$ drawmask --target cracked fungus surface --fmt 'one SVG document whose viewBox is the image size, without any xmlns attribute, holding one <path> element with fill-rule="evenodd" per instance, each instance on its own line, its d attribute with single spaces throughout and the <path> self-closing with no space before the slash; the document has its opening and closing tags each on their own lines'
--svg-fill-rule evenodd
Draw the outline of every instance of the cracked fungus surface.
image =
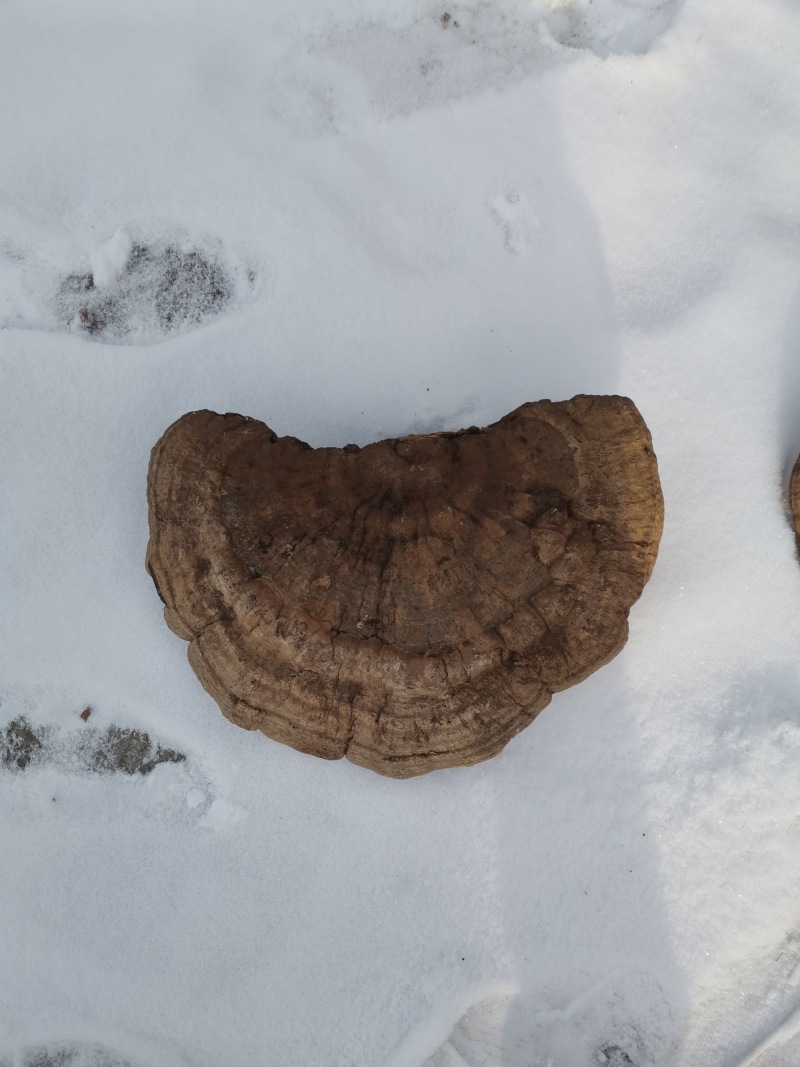
<svg viewBox="0 0 800 1067">
<path fill-rule="evenodd" d="M 627 398 L 578 396 L 569 401 L 526 403 L 490 427 L 405 437 L 358 447 L 316 449 L 241 415 L 193 411 L 172 424 L 152 451 L 148 482 L 150 533 L 147 562 L 173 631 L 190 641 L 189 659 L 203 685 L 233 722 L 317 756 L 348 759 L 392 777 L 408 777 L 443 767 L 472 764 L 495 754 L 548 704 L 552 693 L 576 683 L 617 654 L 627 638 L 627 615 L 652 571 L 662 527 L 663 505 L 650 435 L 634 404 Z"/>
</svg>

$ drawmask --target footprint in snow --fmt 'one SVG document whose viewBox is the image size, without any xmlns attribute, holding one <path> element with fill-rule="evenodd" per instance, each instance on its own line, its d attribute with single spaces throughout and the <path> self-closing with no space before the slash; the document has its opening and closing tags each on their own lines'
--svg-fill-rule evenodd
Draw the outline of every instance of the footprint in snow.
<svg viewBox="0 0 800 1067">
<path fill-rule="evenodd" d="M 54 770 L 85 782 L 92 776 L 101 781 L 109 782 L 115 778 L 139 780 L 147 777 L 148 785 L 144 793 L 138 791 L 129 798 L 128 811 L 134 811 L 134 804 L 140 804 L 148 815 L 159 814 L 167 818 L 188 818 L 199 826 L 219 832 L 231 831 L 247 818 L 248 812 L 215 793 L 213 786 L 200 773 L 186 754 L 155 740 L 145 731 L 113 725 L 100 729 L 86 725 L 72 730 L 50 725 L 33 724 L 26 716 L 18 716 L 0 727 L 0 774 L 19 776 L 30 772 Z M 53 793 L 52 779 L 47 776 L 47 794 Z M 157 768 L 165 768 L 160 775 L 153 775 Z"/>
<path fill-rule="evenodd" d="M 151 1064 L 156 1064 L 160 1067 L 185 1067 L 186 1062 L 184 1058 L 160 1049 L 149 1049 L 146 1059 L 136 1053 L 124 1052 L 100 1042 L 63 1040 L 59 1041 L 41 1041 L 26 1045 L 13 1052 L 0 1053 L 0 1067 L 147 1067 Z"/>
<path fill-rule="evenodd" d="M 56 314 L 65 327 L 75 329 L 110 343 L 129 343 L 146 336 L 164 335 L 191 326 L 201 325 L 225 311 L 233 299 L 233 281 L 226 269 L 210 250 L 170 243 L 135 242 L 125 231 L 119 230 L 90 256 L 88 271 L 67 275 L 53 299 Z"/>
<path fill-rule="evenodd" d="M 504 1067 L 507 1062 L 504 1033 L 514 996 L 509 992 L 481 1000 L 471 1006 L 455 1025 L 449 1036 L 424 1063 L 421 1067 Z"/>
<path fill-rule="evenodd" d="M 569 47 L 589 50 L 603 58 L 611 54 L 645 54 L 668 28 L 682 5 L 683 0 L 557 0 L 549 6 L 545 19 L 548 30 L 558 42 Z"/>
<path fill-rule="evenodd" d="M 35 726 L 23 715 L 8 722 L 0 732 L 0 768 L 11 771 L 23 771 L 29 768 L 46 765 L 75 770 L 84 770 L 100 774 L 115 773 L 148 775 L 161 763 L 183 763 L 186 758 L 184 754 L 153 741 L 146 732 L 112 725 L 102 731 L 92 727 L 65 732 L 51 726 Z M 87 721 L 91 709 L 87 708 L 84 714 Z"/>
<path fill-rule="evenodd" d="M 80 1044 L 55 1042 L 24 1047 L 15 1053 L 0 1055 L 0 1067 L 143 1067 L 140 1063 L 118 1054 L 108 1047 L 98 1044 Z"/>
<path fill-rule="evenodd" d="M 136 236 L 120 228 L 81 258 L 73 256 L 70 265 L 64 248 L 56 256 L 8 242 L 0 245 L 0 278 L 4 294 L 0 302 L 0 328 L 33 328 L 65 331 L 110 344 L 154 344 L 174 334 L 205 325 L 254 296 L 256 270 L 229 254 L 221 242 L 192 240 L 186 235 Z"/>
<path fill-rule="evenodd" d="M 530 199 L 526 194 L 511 190 L 491 198 L 488 203 L 489 212 L 503 234 L 506 249 L 514 255 L 527 256 L 531 254 L 540 238 L 541 220 L 534 210 Z"/>
<path fill-rule="evenodd" d="M 661 1061 L 669 1047 L 669 1038 L 674 1029 L 673 1009 L 656 975 L 637 967 L 611 970 L 607 977 L 577 992 L 574 998 L 558 1007 L 544 1006 L 537 995 L 500 990 L 493 996 L 476 1001 L 456 1023 L 447 1039 L 425 1060 L 423 1067 L 541 1067 L 547 1064 L 568 1064 L 573 1067 L 640 1067 Z M 633 1022 L 641 1014 L 645 1022 Z"/>
<path fill-rule="evenodd" d="M 67 1046 L 55 1045 L 46 1045 L 23 1050 L 20 1058 L 22 1067 L 139 1067 L 130 1060 L 120 1056 L 110 1049 L 100 1045 Z"/>
<path fill-rule="evenodd" d="M 636 1067 L 635 1063 L 626 1052 L 617 1045 L 606 1045 L 602 1049 L 598 1050 L 596 1059 L 598 1063 L 607 1067 Z"/>
<path fill-rule="evenodd" d="M 420 15 L 386 21 L 340 22 L 288 52 L 257 89 L 266 106 L 295 132 L 315 137 L 348 130 L 378 115 L 385 118 L 408 114 L 494 88 L 503 89 L 552 68 L 570 55 L 565 49 L 589 50 L 604 58 L 611 54 L 646 53 L 671 24 L 684 0 L 530 0 L 525 4 L 469 3 L 457 0 Z"/>
</svg>

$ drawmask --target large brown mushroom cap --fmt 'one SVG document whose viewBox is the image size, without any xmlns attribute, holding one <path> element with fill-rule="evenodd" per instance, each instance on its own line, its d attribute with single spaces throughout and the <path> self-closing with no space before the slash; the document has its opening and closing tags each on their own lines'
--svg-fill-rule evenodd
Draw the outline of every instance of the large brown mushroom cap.
<svg viewBox="0 0 800 1067">
<path fill-rule="evenodd" d="M 357 447 L 315 449 L 247 417 L 203 411 L 187 414 L 171 426 L 152 450 L 148 481 L 150 536 L 146 565 L 165 604 L 165 619 L 175 633 L 190 641 L 189 659 L 202 683 L 231 721 L 314 755 L 349 760 L 400 779 L 443 767 L 472 764 L 495 754 L 548 704 L 552 693 L 576 683 L 617 654 L 627 638 L 627 615 L 653 569 L 662 527 L 663 504 L 650 434 L 631 400 L 614 396 L 578 396 L 569 401 L 526 403 L 488 428 L 405 437 Z"/>
</svg>

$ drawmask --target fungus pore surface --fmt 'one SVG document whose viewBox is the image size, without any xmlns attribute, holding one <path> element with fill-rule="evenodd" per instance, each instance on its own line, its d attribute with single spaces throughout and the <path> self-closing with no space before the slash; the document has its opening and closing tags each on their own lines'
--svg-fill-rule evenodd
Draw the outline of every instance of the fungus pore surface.
<svg viewBox="0 0 800 1067">
<path fill-rule="evenodd" d="M 662 528 L 663 504 L 650 434 L 632 401 L 618 396 L 578 396 L 569 401 L 526 403 L 491 426 L 380 441 L 365 447 L 314 448 L 292 437 L 279 437 L 263 423 L 236 414 L 188 413 L 170 427 L 152 450 L 148 481 L 150 539 L 146 559 L 172 631 L 190 642 L 189 660 L 203 685 L 231 721 L 315 756 L 347 759 L 386 775 L 403 778 L 445 767 L 474 764 L 495 754 L 548 704 L 552 693 L 577 683 L 614 656 L 626 641 L 628 613 L 652 571 Z"/>
</svg>

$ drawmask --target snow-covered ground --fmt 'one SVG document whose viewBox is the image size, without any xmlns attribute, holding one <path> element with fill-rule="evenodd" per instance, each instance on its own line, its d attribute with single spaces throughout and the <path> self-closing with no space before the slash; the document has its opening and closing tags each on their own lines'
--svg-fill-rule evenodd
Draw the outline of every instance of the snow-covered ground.
<svg viewBox="0 0 800 1067">
<path fill-rule="evenodd" d="M 0 1066 L 5 1067 L 594 1067 L 797 1067 L 800 1057 L 800 573 L 786 508 L 785 479 L 800 445 L 800 17 L 796 0 L 446 0 L 229 0 L 225 3 L 5 0 L 0 5 L 0 532 L 0 733 L 22 717 L 47 736 L 55 758 L 0 772 Z M 148 451 L 172 419 L 196 407 L 245 413 L 319 446 L 492 421 L 524 401 L 609 391 L 632 396 L 652 430 L 666 502 L 666 527 L 654 576 L 631 615 L 631 640 L 616 661 L 562 695 L 494 761 L 402 782 L 302 755 L 230 725 L 196 681 L 144 569 Z M 74 755 L 87 704 L 92 729 L 131 728 L 186 756 L 143 775 L 92 772 Z"/>
</svg>

